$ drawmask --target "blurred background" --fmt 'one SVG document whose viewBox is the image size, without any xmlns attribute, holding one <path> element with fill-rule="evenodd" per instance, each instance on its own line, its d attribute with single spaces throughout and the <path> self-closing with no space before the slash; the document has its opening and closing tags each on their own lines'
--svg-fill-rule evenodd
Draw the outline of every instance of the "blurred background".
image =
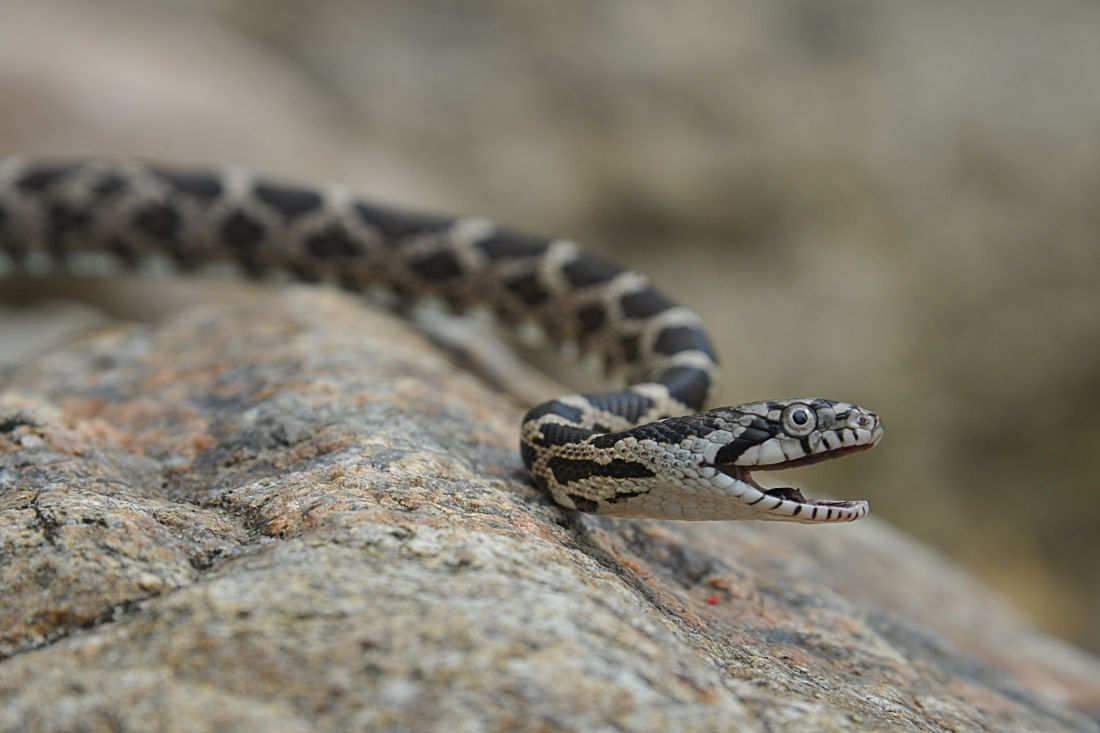
<svg viewBox="0 0 1100 733">
<path fill-rule="evenodd" d="M 674 4 L 637 0 L 544 3 L 220 0 L 0 0 L 0 153 L 140 157 L 180 163 L 234 163 L 301 181 L 339 181 L 382 200 L 444 212 L 484 214 L 523 230 L 578 239 L 594 251 L 647 272 L 669 293 L 699 311 L 711 328 L 724 364 L 723 403 L 810 393 L 857 401 L 885 417 L 886 440 L 870 454 L 783 477 L 815 494 L 870 498 L 874 515 L 924 539 L 999 589 L 1044 628 L 1094 651 L 1100 650 L 1100 40 L 1100 5 L 1082 0 L 905 3 L 693 0 Z M 33 348 L 102 318 L 76 306 L 23 307 L 36 294 L 0 279 L 0 362 L 18 364 Z"/>
</svg>

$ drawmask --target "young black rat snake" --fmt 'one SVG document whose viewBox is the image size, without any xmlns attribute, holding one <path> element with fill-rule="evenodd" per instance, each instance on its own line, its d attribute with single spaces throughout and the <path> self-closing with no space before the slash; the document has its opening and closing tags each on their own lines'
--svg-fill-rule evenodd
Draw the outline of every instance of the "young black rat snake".
<svg viewBox="0 0 1100 733">
<path fill-rule="evenodd" d="M 14 268 L 35 273 L 63 265 L 76 273 L 118 265 L 135 268 L 166 259 L 183 271 L 216 262 L 232 262 L 251 275 L 283 270 L 305 280 L 333 281 L 356 292 L 381 284 L 402 296 L 434 296 L 459 307 L 485 306 L 510 325 L 535 324 L 554 342 L 572 342 L 601 359 L 607 371 L 623 375 L 630 386 L 614 391 L 560 397 L 529 410 L 522 424 L 521 454 L 535 482 L 563 506 L 597 514 L 684 519 L 766 519 L 808 522 L 849 521 L 865 515 L 865 502 L 806 499 L 796 488 L 763 489 L 748 472 L 802 465 L 872 448 L 882 436 L 881 420 L 869 410 L 847 403 L 814 398 L 766 401 L 701 412 L 713 387 L 717 366 L 713 348 L 696 315 L 658 293 L 643 275 L 595 258 L 568 241 L 546 239 L 504 230 L 485 220 L 412 214 L 372 204 L 336 187 L 305 187 L 269 181 L 238 170 L 187 172 L 135 164 L 51 162 L 0 160 L 0 251 Z"/>
</svg>

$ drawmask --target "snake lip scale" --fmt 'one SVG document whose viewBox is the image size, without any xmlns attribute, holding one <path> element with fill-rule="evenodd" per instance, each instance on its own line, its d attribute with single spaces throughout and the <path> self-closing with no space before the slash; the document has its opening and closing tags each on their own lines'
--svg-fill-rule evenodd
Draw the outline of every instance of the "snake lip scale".
<svg viewBox="0 0 1100 733">
<path fill-rule="evenodd" d="M 835 449 L 825 453 L 809 455 L 775 464 L 755 466 L 755 470 L 766 471 L 772 471 L 805 466 L 862 452 L 869 450 L 877 444 L 878 439 L 881 439 L 882 431 L 878 431 L 875 442 L 855 445 Z M 725 467 L 718 467 L 724 470 Z"/>
<path fill-rule="evenodd" d="M 382 287 L 400 302 L 424 297 L 460 309 L 487 309 L 521 335 L 534 332 L 600 362 L 607 373 L 624 376 L 629 386 L 604 392 L 562 396 L 531 408 L 522 421 L 519 452 L 534 482 L 565 508 L 613 516 L 700 520 L 763 519 L 813 523 L 851 521 L 867 514 L 867 501 L 812 500 L 793 487 L 764 488 L 749 473 L 803 465 L 871 449 L 884 434 L 879 416 L 855 404 L 818 398 L 771 400 L 702 411 L 713 391 L 718 370 L 716 353 L 698 315 L 661 294 L 644 275 L 594 257 L 570 241 L 514 232 L 484 219 L 411 213 L 370 202 L 336 186 L 308 186 L 271 180 L 240 169 L 184 170 L 139 163 L 0 159 L 0 277 L 8 270 L 33 275 L 57 271 L 89 275 L 170 269 L 187 272 L 228 266 L 254 278 L 287 275 L 306 281 L 328 282 L 363 295 Z"/>
</svg>

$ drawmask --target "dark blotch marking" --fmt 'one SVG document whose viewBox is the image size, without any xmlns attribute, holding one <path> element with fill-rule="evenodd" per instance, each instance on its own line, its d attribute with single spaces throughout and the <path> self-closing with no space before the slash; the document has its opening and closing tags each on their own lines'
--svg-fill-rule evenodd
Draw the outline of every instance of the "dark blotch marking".
<svg viewBox="0 0 1100 733">
<path fill-rule="evenodd" d="M 599 506 L 598 502 L 576 494 L 565 494 L 571 500 L 578 511 L 589 513 L 593 513 L 597 511 Z"/>
<path fill-rule="evenodd" d="M 81 232 L 86 231 L 91 221 L 91 217 L 86 210 L 65 204 L 55 203 L 48 208 L 47 215 L 47 220 L 51 246 L 54 250 L 55 255 L 64 255 L 63 239 L 72 232 Z"/>
<path fill-rule="evenodd" d="M 191 196 L 203 199 L 213 199 L 222 195 L 224 189 L 218 177 L 212 174 L 187 172 L 169 171 L 161 169 L 153 169 L 152 173 L 180 192 Z"/>
<path fill-rule="evenodd" d="M 528 306 L 537 306 L 549 298 L 550 294 L 541 286 L 536 275 L 530 274 L 512 280 L 505 283 L 506 289 L 518 297 Z"/>
<path fill-rule="evenodd" d="M 621 439 L 629 434 L 633 435 L 634 431 L 625 431 L 627 432 L 609 433 L 595 437 L 590 442 L 594 447 L 603 449 L 612 447 Z"/>
<path fill-rule="evenodd" d="M 629 391 L 584 394 L 585 399 L 592 405 L 598 409 L 604 410 L 623 417 L 631 422 L 635 422 L 645 413 L 653 407 L 653 401 L 645 396 Z"/>
<path fill-rule="evenodd" d="M 663 422 L 683 437 L 689 435 L 699 437 L 704 437 L 718 430 L 729 428 L 727 423 L 708 413 L 698 414 L 666 418 Z"/>
<path fill-rule="evenodd" d="M 452 252 L 442 251 L 427 256 L 415 261 L 410 262 L 409 266 L 418 276 L 430 280 L 452 280 L 462 275 L 464 271 L 458 258 Z"/>
<path fill-rule="evenodd" d="M 758 416 L 753 418 L 748 427 L 769 434 L 773 437 L 783 433 L 781 426 L 777 423 Z"/>
<path fill-rule="evenodd" d="M 97 200 L 103 200 L 125 191 L 129 190 L 129 184 L 126 178 L 116 173 L 107 172 L 98 180 L 92 188 L 93 193 Z"/>
<path fill-rule="evenodd" d="M 490 260 L 531 257 L 541 255 L 547 248 L 550 241 L 539 237 L 502 230 L 497 230 L 491 235 L 480 241 L 476 245 Z"/>
<path fill-rule="evenodd" d="M 313 256 L 318 258 L 355 257 L 363 251 L 359 242 L 349 235 L 341 225 L 336 224 L 308 237 L 305 242 L 305 248 Z"/>
<path fill-rule="evenodd" d="M 637 362 L 640 356 L 640 342 L 638 334 L 629 334 L 621 337 L 620 342 L 624 361 L 629 364 Z"/>
<path fill-rule="evenodd" d="M 135 247 L 129 242 L 123 239 L 116 237 L 112 237 L 107 244 L 107 250 L 125 267 L 129 269 L 136 268 L 140 260 Z"/>
<path fill-rule="evenodd" d="M 719 449 L 715 455 L 714 464 L 719 465 L 733 464 L 746 450 L 771 438 L 771 433 L 749 427 L 734 439 Z"/>
<path fill-rule="evenodd" d="M 573 286 L 579 288 L 607 282 L 625 270 L 621 267 L 588 255 L 583 254 L 563 267 L 563 274 Z"/>
<path fill-rule="evenodd" d="M 669 418 L 640 425 L 621 432 L 598 436 L 590 441 L 593 446 L 599 448 L 608 448 L 613 446 L 618 440 L 631 437 L 639 441 L 652 440 L 667 444 L 676 444 L 688 436 L 704 437 L 720 428 L 716 421 L 704 414 L 698 414 L 679 417 Z"/>
<path fill-rule="evenodd" d="M 686 351 L 699 351 L 713 356 L 713 349 L 705 333 L 700 328 L 689 326 L 676 326 L 665 328 L 659 333 L 654 345 L 654 350 L 659 354 L 670 355 Z"/>
<path fill-rule="evenodd" d="M 530 469 L 532 468 L 537 457 L 537 451 L 533 446 L 521 441 L 520 450 L 523 462 L 526 468 Z"/>
<path fill-rule="evenodd" d="M 680 401 L 692 409 L 701 409 L 706 400 L 710 387 L 710 378 L 706 371 L 692 367 L 685 367 L 681 366 L 668 369 L 661 373 L 656 380 L 667 387 L 672 397 Z"/>
<path fill-rule="evenodd" d="M 523 420 L 524 423 L 535 420 L 548 414 L 554 414 L 559 415 L 572 422 L 576 423 L 580 422 L 583 413 L 580 408 L 572 407 L 556 400 L 554 400 L 537 406 L 528 411 Z"/>
<path fill-rule="evenodd" d="M 620 459 L 615 459 L 605 464 L 589 460 L 568 459 L 561 457 L 553 457 L 547 462 L 547 466 L 559 484 L 566 484 L 592 477 L 631 478 L 644 478 L 651 477 L 655 474 L 642 464 Z"/>
<path fill-rule="evenodd" d="M 137 212 L 134 217 L 134 225 L 145 234 L 155 239 L 171 241 L 175 241 L 179 231 L 181 223 L 180 216 L 176 210 L 166 204 L 156 203 L 147 206 Z"/>
<path fill-rule="evenodd" d="M 386 239 L 397 240 L 420 235 L 433 233 L 448 229 L 453 223 L 453 218 L 432 215 L 414 214 L 381 207 L 360 201 L 355 204 L 355 209 L 365 223 L 381 232 Z"/>
<path fill-rule="evenodd" d="M 38 166 L 24 173 L 15 183 L 17 188 L 26 192 L 42 192 L 80 167 L 74 164 L 60 164 L 58 165 L 46 165 Z"/>
<path fill-rule="evenodd" d="M 234 248 L 243 252 L 251 251 L 264 235 L 264 231 L 261 224 L 240 210 L 236 210 L 225 219 L 221 228 L 221 236 Z"/>
<path fill-rule="evenodd" d="M 564 444 L 582 442 L 595 434 L 593 430 L 558 424 L 548 424 L 541 427 L 542 438 L 531 441 L 535 444 L 546 447 L 552 447 Z"/>
<path fill-rule="evenodd" d="M 677 444 L 685 437 L 696 434 L 689 424 L 684 424 L 690 421 L 681 418 L 670 418 L 641 425 L 624 432 L 624 435 L 629 435 L 640 441 L 651 440 L 668 444 Z"/>
<path fill-rule="evenodd" d="M 322 198 L 317 192 L 304 188 L 268 183 L 257 183 L 253 189 L 256 196 L 266 204 L 275 209 L 288 220 L 302 215 L 319 208 L 322 203 Z"/>
<path fill-rule="evenodd" d="M 601 328 L 607 320 L 607 315 L 605 307 L 598 303 L 592 303 L 577 310 L 577 318 L 581 328 L 582 334 L 587 335 L 593 334 Z"/>
<path fill-rule="evenodd" d="M 677 305 L 651 287 L 622 296 L 621 305 L 624 316 L 629 318 L 640 319 L 648 318 L 675 307 Z"/>
</svg>

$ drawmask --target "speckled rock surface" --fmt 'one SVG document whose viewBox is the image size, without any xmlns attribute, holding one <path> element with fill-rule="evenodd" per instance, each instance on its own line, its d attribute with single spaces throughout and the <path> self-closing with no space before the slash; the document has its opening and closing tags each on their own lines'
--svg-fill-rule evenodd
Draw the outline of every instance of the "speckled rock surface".
<svg viewBox="0 0 1100 733">
<path fill-rule="evenodd" d="M 156 326 L 113 326 L 7 373 L 0 387 L 0 730 L 541 730 L 1098 730 L 1100 663 L 1027 627 L 992 594 L 938 557 L 874 519 L 841 528 L 613 521 L 577 515 L 556 507 L 524 479 L 515 444 L 520 408 L 453 366 L 404 324 L 325 289 L 264 290 L 185 311 Z"/>
</svg>

